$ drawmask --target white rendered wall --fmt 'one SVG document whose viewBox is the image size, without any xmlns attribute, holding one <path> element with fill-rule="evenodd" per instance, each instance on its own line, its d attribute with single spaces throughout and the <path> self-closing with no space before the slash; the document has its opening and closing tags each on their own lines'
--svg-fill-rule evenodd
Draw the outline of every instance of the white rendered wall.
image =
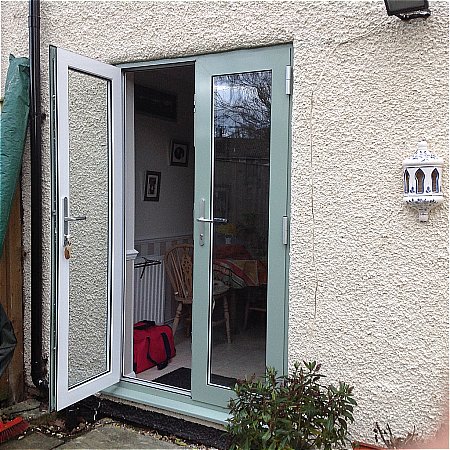
<svg viewBox="0 0 450 450">
<path fill-rule="evenodd" d="M 388 422 L 399 435 L 415 427 L 419 432 L 434 433 L 448 406 L 448 4 L 430 0 L 433 15 L 426 22 L 406 23 L 386 15 L 382 0 L 354 2 L 303 1 L 293 2 L 113 2 L 43 2 L 42 7 L 42 62 L 44 111 L 48 114 L 48 44 L 56 45 L 111 63 L 174 57 L 289 42 L 294 44 L 294 84 L 292 118 L 292 168 L 289 327 L 289 361 L 315 359 L 321 362 L 331 381 L 342 379 L 354 385 L 359 406 L 353 431 L 355 437 L 372 437 L 373 421 Z M 444 205 L 432 212 L 428 223 L 418 223 L 417 214 L 402 205 L 402 160 L 415 151 L 415 143 L 425 135 L 433 151 L 444 158 Z M 2 87 L 8 54 L 27 55 L 27 2 L 2 2 Z M 44 262 L 45 336 L 48 336 L 50 287 L 50 188 L 48 120 L 44 126 Z M 29 253 L 29 156 L 26 152 L 24 164 L 25 251 Z M 27 318 L 29 301 L 29 255 L 25 261 Z"/>
</svg>

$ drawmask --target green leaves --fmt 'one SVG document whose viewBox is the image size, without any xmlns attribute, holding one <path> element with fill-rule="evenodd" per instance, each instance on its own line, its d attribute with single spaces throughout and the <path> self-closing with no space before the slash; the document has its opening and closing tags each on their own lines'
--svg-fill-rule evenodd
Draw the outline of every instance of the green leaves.
<svg viewBox="0 0 450 450">
<path fill-rule="evenodd" d="M 348 422 L 353 422 L 353 407 L 357 404 L 352 396 L 354 388 L 340 381 L 339 387 L 324 385 L 319 382 L 326 376 L 320 373 L 321 363 L 303 361 L 303 365 L 295 362 L 293 371 L 290 375 L 278 377 L 274 368 L 268 367 L 264 378 L 258 380 L 253 377 L 247 380 L 239 381 L 234 389 L 238 397 L 229 402 L 231 416 L 227 428 L 232 437 L 232 448 L 246 450 L 258 449 L 273 450 L 324 448 L 324 450 L 346 445 L 349 441 L 347 437 Z"/>
</svg>

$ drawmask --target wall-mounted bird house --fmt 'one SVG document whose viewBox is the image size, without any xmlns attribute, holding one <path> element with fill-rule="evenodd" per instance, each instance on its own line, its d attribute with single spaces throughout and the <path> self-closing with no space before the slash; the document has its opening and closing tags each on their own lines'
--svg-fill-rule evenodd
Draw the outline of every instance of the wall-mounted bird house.
<svg viewBox="0 0 450 450">
<path fill-rule="evenodd" d="M 427 221 L 429 212 L 432 208 L 437 206 L 443 202 L 442 183 L 442 175 L 443 159 L 431 153 L 428 149 L 428 145 L 426 141 L 420 141 L 417 146 L 417 151 L 410 157 L 404 160 L 403 165 L 404 201 L 409 205 L 418 209 L 420 221 Z"/>
</svg>

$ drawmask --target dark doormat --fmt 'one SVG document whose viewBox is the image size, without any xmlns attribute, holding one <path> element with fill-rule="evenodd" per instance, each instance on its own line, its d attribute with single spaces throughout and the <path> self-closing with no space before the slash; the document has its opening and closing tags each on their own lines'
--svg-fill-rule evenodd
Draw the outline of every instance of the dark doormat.
<svg viewBox="0 0 450 450">
<path fill-rule="evenodd" d="M 151 381 L 158 383 L 187 390 L 191 390 L 191 369 L 183 367 L 175 370 L 171 372 L 161 376 Z M 232 388 L 235 384 L 237 380 L 233 378 L 223 376 L 214 374 L 211 374 L 211 383 Z"/>
</svg>

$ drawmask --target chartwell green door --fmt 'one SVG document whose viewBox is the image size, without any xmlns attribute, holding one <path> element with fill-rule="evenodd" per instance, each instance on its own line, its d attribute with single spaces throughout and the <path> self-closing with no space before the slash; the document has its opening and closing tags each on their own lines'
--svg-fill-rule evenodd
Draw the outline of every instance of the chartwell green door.
<svg viewBox="0 0 450 450">
<path fill-rule="evenodd" d="M 191 395 L 193 399 L 212 404 L 225 406 L 232 394 L 230 388 L 236 380 L 252 375 L 263 376 L 265 366 L 274 366 L 280 374 L 286 370 L 287 286 L 289 155 L 289 131 L 291 46 L 283 46 L 236 51 L 197 57 L 195 63 L 195 159 L 194 252 L 194 300 L 193 307 Z"/>
</svg>

